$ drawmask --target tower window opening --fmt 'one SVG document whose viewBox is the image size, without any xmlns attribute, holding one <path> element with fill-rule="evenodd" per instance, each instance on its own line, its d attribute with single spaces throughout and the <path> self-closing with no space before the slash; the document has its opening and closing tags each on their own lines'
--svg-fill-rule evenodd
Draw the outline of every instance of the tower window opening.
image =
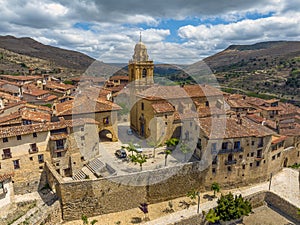
<svg viewBox="0 0 300 225">
<path fill-rule="evenodd" d="M 147 75 L 147 70 L 144 68 L 142 72 L 142 76 L 144 79 Z"/>
</svg>

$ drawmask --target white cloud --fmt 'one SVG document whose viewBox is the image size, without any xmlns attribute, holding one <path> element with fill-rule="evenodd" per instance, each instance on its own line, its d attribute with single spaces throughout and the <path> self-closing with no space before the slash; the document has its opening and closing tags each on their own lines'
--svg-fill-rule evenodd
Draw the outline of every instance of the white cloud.
<svg viewBox="0 0 300 225">
<path fill-rule="evenodd" d="M 258 1 L 222 0 L 217 1 L 195 0 L 186 1 L 176 0 L 153 0 L 146 3 L 136 0 L 121 1 L 113 0 L 103 0 L 99 1 L 93 0 L 86 1 L 78 0 L 71 1 L 67 0 L 47 0 L 43 1 L 35 0 L 28 1 L 22 0 L 0 0 L 1 13 L 0 18 L 0 35 L 29 36 L 45 44 L 81 51 L 105 62 L 127 62 L 132 56 L 135 43 L 139 40 L 139 32 L 142 31 L 142 39 L 147 46 L 150 57 L 156 62 L 179 63 L 191 63 L 217 52 L 232 44 L 247 44 L 270 40 L 298 40 L 300 36 L 300 5 L 299 0 L 262 0 Z M 202 19 L 202 22 L 208 19 L 215 20 L 221 20 L 228 24 L 207 25 L 209 24 L 181 26 L 178 31 L 178 36 L 174 40 L 182 38 L 177 42 L 168 42 L 169 35 L 174 35 L 171 27 L 160 28 L 160 23 L 166 19 L 182 19 L 194 17 Z M 270 17 L 253 20 L 244 18 L 249 14 L 262 15 L 272 13 Z M 75 23 L 83 26 L 76 27 Z M 144 28 L 148 26 L 153 28 Z"/>
</svg>

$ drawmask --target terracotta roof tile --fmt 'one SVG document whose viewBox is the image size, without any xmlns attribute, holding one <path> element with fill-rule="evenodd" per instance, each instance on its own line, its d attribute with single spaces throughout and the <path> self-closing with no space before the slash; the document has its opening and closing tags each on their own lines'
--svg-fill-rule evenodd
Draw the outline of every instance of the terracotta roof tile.
<svg viewBox="0 0 300 225">
<path fill-rule="evenodd" d="M 93 119 L 87 118 L 79 118 L 81 119 L 68 120 L 60 119 L 60 121 L 56 122 L 41 123 L 35 124 L 18 126 L 10 127 L 6 127 L 0 128 L 0 138 L 7 137 L 11 137 L 19 135 L 30 134 L 36 132 L 36 133 L 41 132 L 45 132 L 53 130 L 61 129 L 62 128 L 80 126 L 86 124 L 98 124 L 98 122 Z"/>
<path fill-rule="evenodd" d="M 161 102 L 157 103 L 154 103 L 151 105 L 155 112 L 156 113 L 161 113 L 174 112 L 175 110 L 172 104 L 168 102 Z"/>
<path fill-rule="evenodd" d="M 72 115 L 89 113 L 102 112 L 118 110 L 122 109 L 121 108 L 121 107 L 114 103 L 103 99 L 98 98 L 97 100 L 94 100 L 88 96 L 84 95 L 79 97 L 77 97 L 73 100 L 67 101 L 62 103 L 58 103 L 56 106 L 57 115 L 59 116 L 68 115 Z"/>
<path fill-rule="evenodd" d="M 211 139 L 232 138 L 237 138 L 250 137 L 254 136 L 257 137 L 261 137 L 274 134 L 274 132 L 264 126 L 258 124 L 246 119 L 242 119 L 242 124 L 238 123 L 238 119 L 232 118 L 223 118 L 225 119 L 206 117 L 208 118 L 200 118 L 199 120 L 200 126 L 203 131 L 207 137 Z"/>
<path fill-rule="evenodd" d="M 118 75 L 114 75 L 115 76 L 111 76 L 109 79 L 110 81 L 115 80 L 127 80 L 128 82 L 129 78 L 128 76 Z"/>
<path fill-rule="evenodd" d="M 14 173 L 3 173 L 5 174 L 0 174 L 0 182 L 2 182 L 9 179 L 14 176 Z"/>
<path fill-rule="evenodd" d="M 66 91 L 70 89 L 75 88 L 75 86 L 68 84 L 60 83 L 53 81 L 47 81 L 46 84 L 46 88 L 53 89 L 59 89 L 64 90 Z"/>
<path fill-rule="evenodd" d="M 272 142 L 270 143 L 275 144 L 276 144 L 281 142 L 285 140 L 286 140 L 287 137 L 285 136 L 278 136 L 280 137 L 276 136 L 272 136 Z"/>
</svg>

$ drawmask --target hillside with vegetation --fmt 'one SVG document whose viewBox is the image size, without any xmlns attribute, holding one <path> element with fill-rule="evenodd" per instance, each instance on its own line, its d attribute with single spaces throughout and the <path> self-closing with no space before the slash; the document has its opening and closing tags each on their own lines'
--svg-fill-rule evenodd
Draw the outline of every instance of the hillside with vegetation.
<svg viewBox="0 0 300 225">
<path fill-rule="evenodd" d="M 279 42 L 264 42 L 251 45 L 232 45 L 223 51 L 205 59 L 204 62 L 211 68 L 221 85 L 226 91 L 259 94 L 263 96 L 266 95 L 273 95 L 285 99 L 291 99 L 300 100 L 300 42 L 277 41 Z"/>
<path fill-rule="evenodd" d="M 22 38 L 18 38 L 11 36 L 0 36 L 0 74 L 12 74 L 17 75 L 26 73 L 30 68 L 38 73 L 49 73 L 61 77 L 79 76 L 86 72 L 86 75 L 103 76 L 108 76 L 119 70 L 119 68 L 114 66 L 109 65 L 94 59 L 82 53 L 74 51 L 63 49 L 40 43 L 31 38 L 26 37 Z"/>
</svg>

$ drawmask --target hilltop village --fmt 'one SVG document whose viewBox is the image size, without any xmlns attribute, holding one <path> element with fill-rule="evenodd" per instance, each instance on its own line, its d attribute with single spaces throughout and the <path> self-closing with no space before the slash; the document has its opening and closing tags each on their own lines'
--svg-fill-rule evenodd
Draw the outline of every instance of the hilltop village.
<svg viewBox="0 0 300 225">
<path fill-rule="evenodd" d="M 37 74 L 33 69 L 23 76 L 0 75 L 0 179 L 0 207 L 5 207 L 14 201 L 14 196 L 39 191 L 49 186 L 59 199 L 63 220 L 80 219 L 82 213 L 90 216 L 125 210 L 136 207 L 143 200 L 147 202 L 157 202 L 185 195 L 191 188 L 207 189 L 215 181 L 225 187 L 248 185 L 268 180 L 271 174 L 275 174 L 285 167 L 300 163 L 300 108 L 288 103 L 281 102 L 277 99 L 266 100 L 237 94 L 224 93 L 214 86 L 208 84 L 163 86 L 154 82 L 154 62 L 149 58 L 145 44 L 140 41 L 136 44 L 133 56 L 128 65 L 128 76 L 113 75 L 107 80 L 100 77 L 82 76 L 62 81 L 48 74 Z M 122 149 L 127 155 L 131 154 L 126 147 L 132 142 L 139 142 L 136 148 L 141 148 L 146 161 L 142 165 L 130 163 L 126 159 L 120 159 L 115 156 L 115 151 Z M 172 152 L 167 152 L 164 143 L 172 138 L 177 138 L 180 143 Z M 173 167 L 179 172 L 169 175 Z M 157 177 L 157 181 L 148 181 Z M 157 152 L 152 151 L 157 147 Z M 135 196 L 131 194 L 134 190 Z"/>
</svg>

